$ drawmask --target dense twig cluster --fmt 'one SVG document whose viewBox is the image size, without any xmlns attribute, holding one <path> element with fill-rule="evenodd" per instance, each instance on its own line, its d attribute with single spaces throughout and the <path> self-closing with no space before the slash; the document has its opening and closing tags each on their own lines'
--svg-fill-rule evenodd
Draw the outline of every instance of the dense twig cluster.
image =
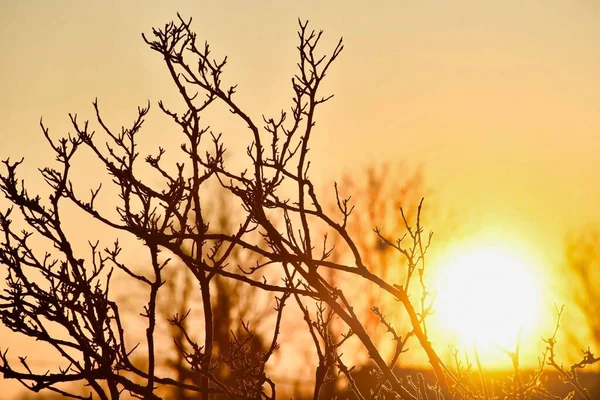
<svg viewBox="0 0 600 400">
<path fill-rule="evenodd" d="M 6 289 L 0 297 L 0 317 L 8 328 L 52 345 L 69 365 L 53 373 L 34 371 L 23 357 L 18 371 L 2 352 L 0 370 L 8 378 L 16 378 L 33 391 L 47 389 L 77 398 L 86 398 L 68 391 L 60 384 L 84 381 L 99 399 L 118 398 L 124 392 L 139 398 L 156 399 L 166 386 L 200 394 L 204 400 L 218 395 L 229 398 L 276 399 L 276 383 L 266 367 L 279 347 L 283 315 L 293 301 L 303 315 L 318 358 L 315 370 L 314 398 L 318 398 L 323 386 L 332 379 L 335 370 L 346 377 L 351 396 L 358 398 L 442 399 L 489 398 L 485 389 L 482 396 L 440 360 L 428 337 L 426 319 L 432 313 L 433 297 L 424 285 L 425 257 L 431 238 L 421 226 L 421 203 L 413 223 L 401 213 L 408 234 L 395 242 L 377 231 L 380 240 L 404 257 L 406 269 L 403 282 L 390 281 L 372 271 L 347 227 L 353 208 L 335 185 L 336 213 L 328 213 L 309 176 L 309 141 L 314 134 L 316 109 L 333 96 L 320 94 L 321 83 L 344 47 L 340 39 L 328 57 L 317 52 L 323 33 L 312 31 L 301 21 L 298 34 L 298 70 L 292 79 L 293 99 L 290 113 L 283 111 L 277 118 L 263 117 L 263 129 L 235 101 L 236 86 L 226 86 L 222 79 L 227 60 L 213 61 L 208 44 L 199 44 L 189 22 L 180 18 L 143 37 L 150 48 L 160 54 L 186 108 L 175 112 L 159 101 L 159 107 L 180 129 L 184 142 L 180 147 L 186 160 L 169 168 L 163 160 L 166 150 L 160 147 L 156 156 L 146 156 L 145 161 L 162 179 L 162 187 L 149 186 L 137 171 L 138 158 L 137 143 L 149 106 L 140 109 L 131 127 L 115 132 L 107 126 L 95 101 L 96 120 L 104 135 L 104 140 L 74 114 L 70 116 L 75 135 L 55 141 L 42 123 L 42 130 L 61 167 L 42 169 L 42 174 L 52 191 L 47 202 L 29 193 L 17 177 L 18 162 L 5 161 L 6 172 L 0 179 L 0 188 L 14 207 L 0 214 L 1 231 L 0 262 L 7 271 Z M 168 321 L 179 333 L 175 340 L 182 358 L 200 377 L 199 382 L 181 381 L 162 374 L 158 364 L 156 343 L 159 293 L 164 289 L 165 269 L 172 258 L 193 275 L 202 305 L 202 334 L 198 335 L 185 323 L 187 314 L 181 309 Z M 236 281 L 272 295 L 276 302 L 272 333 L 265 347 L 252 346 L 254 334 L 245 322 L 241 334 L 232 333 L 227 354 L 217 354 L 215 346 L 214 283 L 216 277 Z M 141 272 L 121 262 L 119 242 L 101 251 L 98 243 L 90 243 L 91 254 L 87 259 L 75 254 L 60 219 L 65 201 L 104 224 L 141 240 L 147 249 L 148 267 Z M 328 270 L 347 280 L 366 282 L 400 302 L 409 319 L 405 334 L 398 331 L 375 304 L 371 310 L 396 342 L 392 360 L 388 360 L 370 336 L 355 308 L 358 303 L 329 279 Z M 102 189 L 99 187 L 86 199 L 76 192 L 70 178 L 72 157 L 85 147 L 104 165 L 119 192 L 116 219 L 100 211 L 95 203 Z M 147 302 L 141 314 L 146 320 L 144 343 L 138 346 L 127 342 L 125 319 L 108 293 L 113 269 L 117 269 L 147 288 Z M 248 153 L 252 171 L 236 172 L 225 163 L 223 137 L 211 131 L 202 116 L 209 107 L 224 106 L 247 127 Z M 213 181 L 237 200 L 243 220 L 234 230 L 214 230 L 202 189 Z M 426 383 L 422 376 L 402 382 L 394 370 L 408 340 L 415 338 L 435 373 L 435 382 Z M 373 363 L 378 386 L 369 392 L 362 391 L 353 378 L 354 368 L 343 361 L 343 347 L 350 338 L 357 339 Z M 49 240 L 54 249 L 40 257 L 30 238 L 34 234 Z M 255 258 L 244 265 L 231 265 L 232 253 L 241 249 Z M 18 231 L 10 219 L 18 208 L 30 230 Z M 416 276 L 422 295 L 415 305 L 408 292 Z M 352 263 L 344 263 L 334 256 L 337 251 L 352 255 Z M 131 357 L 141 355 L 148 361 L 144 368 L 137 367 Z M 330 326 L 335 318 L 346 326 L 340 335 Z M 226 365 L 229 377 L 222 376 L 220 363 Z M 547 361 L 555 365 L 551 346 Z M 590 352 L 583 361 L 596 361 Z M 335 235 L 335 249 L 327 241 Z"/>
</svg>

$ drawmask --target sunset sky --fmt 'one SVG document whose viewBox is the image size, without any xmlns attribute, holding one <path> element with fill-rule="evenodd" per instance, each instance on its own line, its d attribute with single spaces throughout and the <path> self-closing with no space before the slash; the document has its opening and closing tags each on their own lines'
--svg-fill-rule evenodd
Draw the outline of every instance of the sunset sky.
<svg viewBox="0 0 600 400">
<path fill-rule="evenodd" d="M 553 270 L 561 263 L 564 237 L 568 232 L 600 222 L 600 178 L 600 3 L 590 0 L 566 1 L 383 1 L 370 3 L 363 1 L 268 1 L 208 2 L 198 0 L 177 2 L 149 1 L 111 2 L 41 1 L 3 2 L 0 17 L 0 157 L 27 158 L 21 174 L 35 182 L 38 168 L 53 161 L 38 125 L 41 116 L 55 134 L 68 131 L 68 112 L 78 113 L 83 118 L 93 118 L 92 100 L 96 98 L 113 126 L 129 124 L 139 106 L 149 99 L 153 107 L 144 134 L 150 150 L 173 128 L 160 114 L 156 102 L 176 103 L 176 93 L 157 54 L 148 49 L 140 34 L 176 18 L 176 12 L 194 19 L 193 27 L 201 40 L 208 40 L 216 57 L 230 56 L 225 81 L 238 84 L 238 102 L 258 121 L 263 112 L 274 116 L 281 107 L 288 107 L 292 93 L 289 81 L 296 64 L 297 18 L 309 19 L 312 27 L 326 31 L 322 51 L 330 51 L 339 37 L 344 36 L 345 49 L 328 74 L 325 90 L 336 96 L 317 113 L 317 132 L 311 147 L 312 177 L 325 186 L 348 171 L 356 171 L 374 162 L 404 163 L 411 169 L 423 168 L 425 184 L 431 191 L 427 200 L 466 226 L 465 241 L 477 241 L 477 237 L 517 244 L 539 263 Z M 548 296 L 550 310 L 555 299 Z"/>
</svg>

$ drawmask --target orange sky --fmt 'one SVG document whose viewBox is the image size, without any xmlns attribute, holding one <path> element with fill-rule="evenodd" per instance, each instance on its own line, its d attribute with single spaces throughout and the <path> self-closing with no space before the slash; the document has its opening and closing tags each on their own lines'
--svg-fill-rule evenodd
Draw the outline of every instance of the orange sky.
<svg viewBox="0 0 600 400">
<path fill-rule="evenodd" d="M 96 97 L 113 126 L 131 122 L 137 106 L 149 99 L 154 106 L 159 99 L 174 103 L 176 96 L 159 58 L 143 42 L 139 34 L 174 18 L 177 11 L 193 18 L 196 32 L 211 43 L 215 55 L 230 55 L 226 81 L 238 84 L 238 100 L 256 119 L 264 112 L 273 114 L 291 98 L 289 78 L 294 69 L 297 17 L 310 20 L 313 28 L 325 29 L 327 46 L 343 35 L 346 49 L 329 74 L 326 89 L 337 96 L 317 114 L 318 132 L 312 144 L 313 175 L 325 183 L 349 169 L 357 168 L 374 160 L 397 161 L 424 168 L 426 184 L 434 190 L 431 201 L 488 233 L 495 232 L 529 244 L 547 264 L 557 264 L 566 231 L 600 219 L 597 202 L 600 197 L 600 181 L 597 174 L 600 148 L 600 6 L 593 1 L 420 1 L 382 1 L 368 7 L 365 1 L 231 2 L 181 1 L 175 6 L 162 1 L 108 2 L 48 1 L 6 2 L 0 14 L 0 157 L 25 155 L 28 165 L 21 170 L 26 178 L 37 175 L 36 168 L 52 160 L 38 126 L 40 115 L 55 133 L 68 127 L 67 112 L 77 112 L 88 119 L 93 116 L 91 101 Z M 145 129 L 146 143 L 156 143 L 172 128 L 155 107 Z"/>
</svg>

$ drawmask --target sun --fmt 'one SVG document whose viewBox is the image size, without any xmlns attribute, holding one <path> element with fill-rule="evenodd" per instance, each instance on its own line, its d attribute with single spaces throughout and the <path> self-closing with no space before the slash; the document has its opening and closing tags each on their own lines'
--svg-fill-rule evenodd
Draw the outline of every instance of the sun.
<svg viewBox="0 0 600 400">
<path fill-rule="evenodd" d="M 542 305 L 542 281 L 536 273 L 535 263 L 523 253 L 509 247 L 495 244 L 480 244 L 475 246 L 462 248 L 448 255 L 441 264 L 436 305 L 436 313 L 442 330 L 454 337 L 456 346 L 469 347 L 475 345 L 483 352 L 491 352 L 503 349 L 514 351 L 517 342 L 523 339 L 523 335 L 533 331 L 540 323 L 540 312 Z"/>
</svg>

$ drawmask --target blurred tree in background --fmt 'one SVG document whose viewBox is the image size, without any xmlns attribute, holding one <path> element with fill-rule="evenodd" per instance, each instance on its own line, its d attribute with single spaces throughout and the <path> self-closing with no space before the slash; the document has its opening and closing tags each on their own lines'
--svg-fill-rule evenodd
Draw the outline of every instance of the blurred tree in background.
<svg viewBox="0 0 600 400">
<path fill-rule="evenodd" d="M 567 296 L 572 298 L 584 317 L 595 348 L 600 348 L 600 314 L 598 310 L 600 303 L 600 263 L 600 232 L 594 228 L 586 228 L 571 234 L 566 238 L 565 247 L 567 266 L 566 272 L 574 277 L 573 286 Z M 571 339 L 576 341 L 581 335 L 581 329 L 569 332 Z M 587 346 L 578 339 L 577 345 L 582 348 Z"/>
</svg>

